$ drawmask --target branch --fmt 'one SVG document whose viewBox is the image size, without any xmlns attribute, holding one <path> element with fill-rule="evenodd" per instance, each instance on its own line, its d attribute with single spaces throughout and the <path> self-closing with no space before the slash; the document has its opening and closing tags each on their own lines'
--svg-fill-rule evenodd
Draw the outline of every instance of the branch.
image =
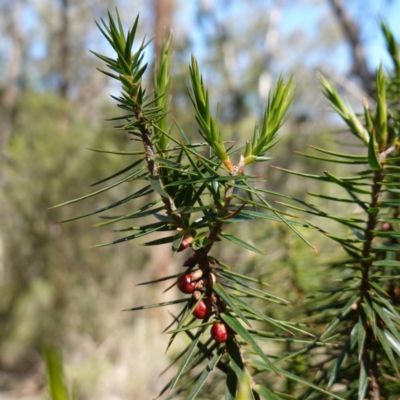
<svg viewBox="0 0 400 400">
<path fill-rule="evenodd" d="M 369 280 L 373 257 L 371 256 L 372 242 L 375 236 L 373 232 L 377 224 L 377 213 L 369 213 L 366 227 L 364 233 L 365 242 L 364 243 L 362 253 L 362 259 L 360 264 L 362 268 L 362 273 L 360 289 L 361 294 L 361 298 L 360 302 L 362 302 L 364 297 L 370 289 L 370 284 Z M 371 353 L 370 375 L 371 395 L 373 400 L 380 400 L 380 389 L 378 381 L 379 376 L 379 372 L 377 356 L 376 339 L 374 338 L 373 331 L 370 329 L 369 338 L 364 346 L 364 353 L 367 353 L 369 349 Z M 381 183 L 384 177 L 382 169 L 374 172 L 371 200 L 369 208 L 373 210 L 379 207 L 381 194 Z"/>
<path fill-rule="evenodd" d="M 346 13 L 341 0 L 329 0 L 333 8 L 333 10 L 342 28 L 351 48 L 353 60 L 352 73 L 361 79 L 364 90 L 372 97 L 375 92 L 373 83 L 375 78 L 368 68 L 363 44 L 361 42 L 359 28 L 356 22 Z"/>
<path fill-rule="evenodd" d="M 143 114 L 142 108 L 138 105 L 137 105 L 134 110 L 136 118 L 139 122 L 139 128 L 142 135 L 142 140 L 145 152 L 145 156 L 148 168 L 150 175 L 150 179 L 159 180 L 161 189 L 163 186 L 163 181 L 161 176 L 159 172 L 159 166 L 155 159 L 155 154 L 151 137 L 151 131 L 148 127 L 149 122 Z M 165 190 L 163 194 L 159 192 L 158 193 L 160 196 L 166 207 L 167 213 L 177 228 L 186 229 L 182 216 L 179 214 L 172 214 L 176 209 L 175 203 Z"/>
<path fill-rule="evenodd" d="M 219 211 L 217 217 L 215 224 L 211 230 L 209 236 L 209 240 L 212 242 L 205 248 L 205 252 L 208 253 L 215 241 L 218 241 L 218 236 L 221 231 L 224 222 L 224 218 L 229 214 L 229 206 L 233 196 L 234 187 L 230 186 L 228 182 L 228 187 L 226 190 L 223 202 L 223 205 Z M 244 159 L 242 156 L 239 164 L 233 167 L 230 173 L 232 177 L 242 174 L 244 165 Z"/>
</svg>

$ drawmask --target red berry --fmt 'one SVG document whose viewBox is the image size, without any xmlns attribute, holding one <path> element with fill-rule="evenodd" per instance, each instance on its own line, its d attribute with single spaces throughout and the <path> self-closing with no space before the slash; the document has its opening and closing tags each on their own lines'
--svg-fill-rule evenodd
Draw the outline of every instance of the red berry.
<svg viewBox="0 0 400 400">
<path fill-rule="evenodd" d="M 391 231 L 393 229 L 391 224 L 388 222 L 384 222 L 381 227 L 381 230 L 384 231 Z"/>
<path fill-rule="evenodd" d="M 225 324 L 221 322 L 217 322 L 212 326 L 211 331 L 211 335 L 214 340 L 219 343 L 225 342 L 227 340 L 228 336 L 228 328 Z"/>
<path fill-rule="evenodd" d="M 194 310 L 193 313 L 194 316 L 199 319 L 205 319 L 205 318 L 210 316 L 212 310 L 211 303 L 210 299 L 205 299 L 200 301 L 200 302 Z"/>
<path fill-rule="evenodd" d="M 177 251 L 178 252 L 180 252 L 184 250 L 190 246 L 193 241 L 193 237 L 189 236 L 183 238 L 179 248 Z"/>
<path fill-rule="evenodd" d="M 187 294 L 193 293 L 194 289 L 195 291 L 196 282 L 194 282 L 193 283 L 191 274 L 183 274 L 178 277 L 177 284 L 178 287 L 181 292 Z"/>
</svg>

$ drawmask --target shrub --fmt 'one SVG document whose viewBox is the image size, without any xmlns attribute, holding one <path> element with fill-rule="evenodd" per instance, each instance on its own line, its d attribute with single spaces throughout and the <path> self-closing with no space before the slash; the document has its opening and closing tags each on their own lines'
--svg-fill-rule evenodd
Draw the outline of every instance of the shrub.
<svg viewBox="0 0 400 400">
<path fill-rule="evenodd" d="M 107 218 L 103 225 L 129 219 L 152 218 L 152 222 L 119 230 L 130 235 L 98 246 L 115 244 L 150 235 L 154 232 L 165 232 L 166 236 L 145 242 L 144 246 L 170 245 L 172 253 L 189 253 L 184 265 L 185 272 L 142 283 L 149 284 L 171 279 L 170 290 L 177 286 L 186 296 L 156 304 L 134 307 L 130 311 L 181 304 L 181 310 L 167 329 L 171 335 L 168 348 L 180 332 L 191 340 L 172 364 L 178 364 L 175 376 L 159 394 L 171 398 L 183 391 L 189 399 L 195 398 L 213 370 L 218 369 L 226 375 L 225 399 L 243 398 L 356 399 L 397 399 L 400 394 L 399 365 L 400 341 L 399 232 L 399 165 L 398 139 L 400 123 L 399 106 L 400 62 L 397 45 L 389 29 L 381 25 L 395 66 L 395 76 L 385 77 L 381 66 L 376 73 L 376 106 L 371 109 L 365 100 L 363 115 L 357 115 L 324 77 L 320 76 L 323 91 L 333 109 L 363 146 L 361 154 L 345 153 L 314 147 L 317 155 L 299 153 L 305 157 L 349 165 L 349 174 L 343 177 L 327 172 L 320 175 L 284 170 L 301 178 L 313 179 L 334 184 L 345 197 L 331 197 L 317 193 L 309 193 L 314 197 L 342 204 L 341 215 L 331 215 L 304 200 L 258 188 L 254 185 L 261 178 L 247 173 L 248 164 L 268 161 L 267 153 L 277 142 L 279 132 L 294 94 L 292 76 L 287 82 L 281 76 L 270 94 L 262 123 L 256 126 L 248 141 L 239 147 L 226 140 L 218 122 L 218 109 L 212 115 L 209 96 L 196 60 L 192 58 L 189 69 L 190 83 L 189 94 L 193 105 L 201 141 L 193 142 L 177 122 L 168 123 L 171 50 L 171 40 L 166 40 L 156 65 L 153 91 L 147 92 L 142 79 L 148 65 L 142 63 L 147 42 L 142 42 L 137 52 L 132 53 L 138 19 L 126 34 L 119 19 L 109 15 L 109 21 L 97 25 L 117 54 L 115 60 L 94 52 L 109 67 L 103 73 L 120 82 L 122 88 L 120 96 L 115 98 L 123 114 L 111 120 L 119 122 L 118 129 L 128 132 L 137 147 L 132 151 L 111 152 L 136 157 L 130 166 L 102 180 L 119 179 L 110 185 L 93 193 L 59 205 L 64 206 L 101 193 L 125 182 L 133 182 L 136 188 L 133 194 L 108 206 L 79 217 L 98 214 L 153 193 L 151 201 L 126 215 Z M 230 225 L 259 219 L 279 221 L 308 243 L 296 227 L 301 226 L 318 230 L 341 246 L 345 255 L 342 260 L 328 266 L 336 269 L 341 278 L 333 288 L 311 294 L 305 316 L 299 311 L 294 320 L 279 320 L 263 312 L 254 304 L 254 300 L 267 302 L 269 308 L 287 305 L 287 301 L 266 291 L 264 282 L 257 278 L 241 274 L 226 264 L 213 251 L 214 244 L 221 241 L 263 254 L 246 239 L 229 233 Z M 292 200 L 291 204 L 282 203 L 285 207 L 334 221 L 344 227 L 344 234 L 332 233 L 310 222 L 299 222 L 273 206 L 263 197 L 266 193 Z M 286 351 L 276 357 L 267 356 L 259 343 L 265 340 L 287 344 Z M 289 392 L 284 393 L 283 379 L 292 381 Z M 357 207 L 357 215 L 348 215 L 348 204 Z"/>
</svg>

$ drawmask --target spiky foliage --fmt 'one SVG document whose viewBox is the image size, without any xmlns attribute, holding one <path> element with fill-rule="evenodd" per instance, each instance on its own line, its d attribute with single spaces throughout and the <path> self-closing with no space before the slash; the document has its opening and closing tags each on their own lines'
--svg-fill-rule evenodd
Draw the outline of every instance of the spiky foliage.
<svg viewBox="0 0 400 400">
<path fill-rule="evenodd" d="M 106 221 L 92 226 L 98 227 L 126 220 L 152 218 L 153 222 L 118 230 L 122 232 L 133 231 L 131 235 L 98 246 L 112 245 L 150 235 L 154 232 L 168 232 L 165 237 L 145 242 L 143 246 L 169 245 L 173 254 L 186 250 L 191 252 L 185 263 L 186 273 L 158 278 L 140 285 L 150 284 L 165 280 L 172 280 L 171 289 L 178 287 L 185 293 L 194 292 L 191 296 L 171 301 L 131 308 L 132 311 L 178 304 L 182 305 L 181 311 L 167 329 L 171 335 L 168 348 L 180 332 L 190 338 L 190 342 L 171 365 L 176 365 L 176 375 L 159 394 L 171 398 L 183 390 L 189 391 L 188 398 L 193 399 L 201 389 L 209 374 L 216 368 L 226 374 L 226 398 L 235 398 L 239 392 L 250 393 L 252 398 L 275 397 L 270 389 L 256 383 L 246 365 L 252 359 L 253 371 L 268 371 L 272 374 L 297 380 L 281 368 L 262 351 L 257 339 L 289 340 L 297 332 L 308 334 L 296 324 L 271 318 L 250 303 L 253 298 L 270 304 L 286 306 L 288 302 L 265 291 L 265 283 L 255 278 L 242 275 L 210 252 L 216 242 L 225 241 L 259 254 L 264 253 L 243 239 L 229 233 L 229 224 L 258 219 L 277 220 L 284 223 L 305 240 L 293 225 L 308 226 L 290 220 L 266 201 L 261 190 L 252 185 L 259 177 L 246 174 L 245 166 L 254 162 L 267 162 L 266 152 L 277 142 L 277 135 L 294 94 L 291 77 L 287 83 L 280 77 L 268 100 L 261 129 L 256 126 L 251 139 L 243 147 L 235 148 L 234 144 L 225 140 L 218 121 L 218 111 L 212 116 L 208 91 L 204 84 L 196 59 L 192 58 L 189 69 L 190 85 L 189 92 L 202 141 L 193 143 L 178 123 L 168 124 L 171 51 L 171 40 L 165 40 L 161 54 L 157 56 L 153 91 L 147 94 L 142 78 L 147 66 L 142 64 L 147 43 L 143 41 L 136 52 L 132 52 L 138 21 L 126 34 L 118 14 L 115 20 L 109 13 L 109 21 L 100 21 L 99 28 L 116 53 L 115 59 L 93 52 L 111 71 L 100 71 L 121 83 L 121 96 L 114 97 L 124 114 L 111 120 L 121 122 L 116 128 L 128 133 L 134 140 L 135 147 L 132 151 L 110 152 L 134 158 L 129 166 L 96 183 L 102 183 L 118 177 L 112 184 L 88 195 L 55 206 L 59 207 L 83 200 L 125 183 L 134 187 L 134 193 L 106 207 L 68 220 L 73 220 L 98 214 L 148 195 L 152 196 L 151 201 L 123 216 L 106 216 Z M 210 337 L 210 328 L 217 322 L 224 325 L 228 338 Z M 196 323 L 195 315 L 199 307 L 206 311 L 204 318 Z M 192 370 L 200 365 L 204 367 L 195 377 Z M 261 327 L 270 326 L 267 337 Z M 91 149 L 107 153 L 107 150 Z M 326 394 L 325 389 L 317 389 Z"/>
<path fill-rule="evenodd" d="M 400 165 L 399 132 L 398 48 L 388 28 L 382 25 L 395 68 L 393 75 L 386 79 L 381 66 L 376 73 L 376 103 L 372 110 L 365 99 L 363 114 L 357 115 L 323 76 L 319 76 L 324 94 L 335 112 L 342 118 L 349 130 L 365 146 L 360 155 L 337 152 L 311 146 L 318 154 L 297 153 L 305 157 L 317 158 L 326 162 L 348 164 L 351 169 L 345 177 L 336 176 L 326 170 L 322 176 L 286 171 L 310 179 L 317 179 L 337 186 L 338 197 L 331 197 L 316 193 L 310 195 L 342 204 L 342 213 L 336 216 L 328 214 L 307 202 L 302 202 L 302 207 L 287 205 L 301 211 L 332 220 L 344 226 L 344 233 L 329 232 L 321 225 L 314 227 L 343 247 L 345 254 L 344 261 L 329 265 L 338 271 L 340 282 L 312 298 L 308 305 L 308 322 L 314 325 L 318 339 L 328 341 L 335 346 L 306 350 L 301 361 L 308 366 L 305 375 L 317 385 L 332 391 L 346 399 L 397 399 L 400 395 L 399 361 L 400 349 L 400 285 L 399 204 L 399 171 Z M 310 387 L 298 398 L 303 399 L 325 399 Z M 356 210 L 353 215 L 346 215 L 346 204 L 353 204 Z"/>
<path fill-rule="evenodd" d="M 112 245 L 150 235 L 154 232 L 167 232 L 165 237 L 145 242 L 143 246 L 169 245 L 173 254 L 183 251 L 191 252 L 184 265 L 187 271 L 140 284 L 145 285 L 172 279 L 171 290 L 178 286 L 189 297 L 131 308 L 131 311 L 181 304 L 181 310 L 166 329 L 172 335 L 168 348 L 179 333 L 191 339 L 172 363 L 177 373 L 159 394 L 169 399 L 184 391 L 189 399 L 195 398 L 213 370 L 218 369 L 226 374 L 225 399 L 245 398 L 358 399 L 398 398 L 400 391 L 398 375 L 400 343 L 398 306 L 400 302 L 398 224 L 400 154 L 398 150 L 399 118 L 398 67 L 399 63 L 397 46 L 390 31 L 382 26 L 395 67 L 395 75 L 388 81 L 380 67 L 376 73 L 376 105 L 373 112 L 365 101 L 363 115 L 356 114 L 324 77 L 320 76 L 324 93 L 332 107 L 364 147 L 364 154 L 349 154 L 313 147 L 320 155 L 298 154 L 311 158 L 363 168 L 342 178 L 327 171 L 322 175 L 286 171 L 301 177 L 332 183 L 345 194 L 344 198 L 309 193 L 314 197 L 359 206 L 358 215 L 331 215 L 303 200 L 301 206 L 281 203 L 289 208 L 333 220 L 347 230 L 345 234 L 330 233 L 322 227 L 293 221 L 265 200 L 264 193 L 293 198 L 253 186 L 259 178 L 246 173 L 247 164 L 269 161 L 266 154 L 274 145 L 293 96 L 292 77 L 286 83 L 281 76 L 269 97 L 260 130 L 256 125 L 251 139 L 238 148 L 226 140 L 218 122 L 218 111 L 212 116 L 209 96 L 195 58 L 191 60 L 189 71 L 190 85 L 189 92 L 201 141 L 193 143 L 178 123 L 168 124 L 171 51 L 171 40 L 166 40 L 156 65 L 153 92 L 147 93 L 142 81 L 147 65 L 143 65 L 145 41 L 132 53 L 138 21 L 126 34 L 117 13 L 116 20 L 110 14 L 108 23 L 102 20 L 98 26 L 116 53 L 115 60 L 94 52 L 112 71 L 101 71 L 121 83 L 121 95 L 115 98 L 123 114 L 111 120 L 120 122 L 117 128 L 129 134 L 135 147 L 128 151 L 92 150 L 133 157 L 130 166 L 101 180 L 97 184 L 119 177 L 109 186 L 56 207 L 87 199 L 124 183 L 134 187 L 134 193 L 108 206 L 68 220 L 96 215 L 137 199 L 152 198 L 147 203 L 122 216 L 105 216 L 105 221 L 92 226 L 98 227 L 126 220 L 149 218 L 153 221 L 118 230 L 132 234 L 98 246 Z M 331 267 L 340 271 L 341 283 L 313 297 L 306 321 L 313 333 L 306 331 L 298 315 L 293 322 L 274 319 L 254 305 L 253 300 L 262 301 L 275 307 L 288 305 L 286 301 L 265 291 L 265 283 L 254 277 L 242 275 L 212 252 L 214 244 L 223 240 L 259 254 L 264 252 L 229 232 L 229 224 L 249 221 L 255 219 L 268 219 L 282 222 L 308 244 L 295 225 L 317 229 L 343 247 L 347 258 Z M 277 392 L 283 385 L 264 386 L 257 378 L 262 374 L 293 381 L 290 396 Z M 286 343 L 289 351 L 273 359 L 265 354 L 259 343 L 266 340 Z M 211 328 L 216 322 L 223 329 L 217 334 Z"/>
</svg>

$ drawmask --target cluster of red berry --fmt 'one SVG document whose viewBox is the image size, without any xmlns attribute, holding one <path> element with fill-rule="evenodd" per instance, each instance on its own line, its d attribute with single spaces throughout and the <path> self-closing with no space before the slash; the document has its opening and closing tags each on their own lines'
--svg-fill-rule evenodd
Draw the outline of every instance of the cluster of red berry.
<svg viewBox="0 0 400 400">
<path fill-rule="evenodd" d="M 182 293 L 188 294 L 192 294 L 192 302 L 197 305 L 193 312 L 194 317 L 201 319 L 209 318 L 216 310 L 217 304 L 219 300 L 212 290 L 212 288 L 216 281 L 216 277 L 210 270 L 206 273 L 200 268 L 189 273 L 185 273 L 179 276 L 177 282 L 177 286 Z M 211 335 L 214 340 L 219 343 L 225 342 L 229 336 L 230 330 L 224 322 L 218 321 L 213 324 L 211 331 Z M 193 262 L 195 262 L 195 258 L 191 257 L 185 262 L 184 266 L 193 266 Z"/>
</svg>

